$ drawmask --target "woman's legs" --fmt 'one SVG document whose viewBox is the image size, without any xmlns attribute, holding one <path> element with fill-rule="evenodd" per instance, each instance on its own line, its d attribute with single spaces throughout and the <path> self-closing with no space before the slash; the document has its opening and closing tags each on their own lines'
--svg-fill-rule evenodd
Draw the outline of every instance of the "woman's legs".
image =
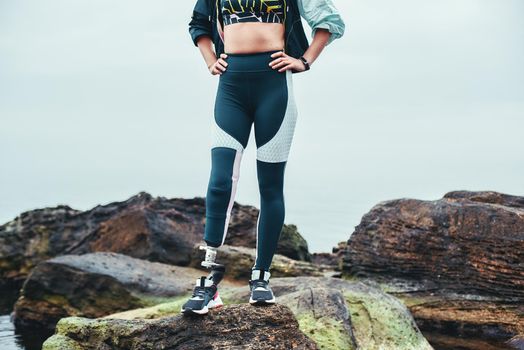
<svg viewBox="0 0 524 350">
<path fill-rule="evenodd" d="M 262 74 L 256 88 L 261 92 L 255 99 L 256 108 L 255 113 L 255 135 L 257 146 L 257 172 L 261 202 L 259 216 L 257 223 L 257 236 L 256 259 L 252 269 L 260 269 L 269 270 L 280 236 L 285 217 L 284 184 L 284 176 L 297 118 L 297 110 L 294 97 L 291 71 L 281 72 L 274 71 Z"/>
<path fill-rule="evenodd" d="M 224 244 L 238 181 L 240 162 L 248 141 L 252 124 L 255 126 L 255 139 L 257 147 L 257 172 L 261 202 L 259 216 L 257 221 L 256 258 L 252 269 L 269 270 L 280 236 L 285 216 L 285 208 L 283 188 L 285 168 L 292 141 L 297 115 L 297 110 L 294 99 L 291 71 L 279 72 L 268 66 L 273 51 L 268 53 L 248 54 L 229 54 L 227 70 L 220 78 L 215 105 L 215 133 L 211 150 L 212 166 L 206 200 L 206 221 L 204 238 L 208 245 L 219 247 Z"/>
<path fill-rule="evenodd" d="M 297 114 L 292 88 L 291 71 L 281 73 L 269 67 L 270 55 L 277 50 L 269 52 L 253 54 L 229 54 L 227 59 L 228 67 L 220 77 L 215 105 L 214 132 L 211 154 L 212 165 L 206 198 L 206 218 L 204 238 L 208 246 L 219 247 L 224 244 L 239 177 L 240 162 L 248 141 L 251 128 L 254 122 L 257 148 L 257 170 L 261 202 L 256 232 L 257 238 L 255 263 L 252 269 L 250 284 L 251 292 L 250 303 L 275 303 L 275 298 L 268 284 L 270 274 L 269 270 L 278 242 L 284 221 L 285 211 L 283 189 L 285 168 L 294 130 Z M 203 276 L 197 280 L 193 295 L 182 307 L 182 312 L 204 314 L 210 308 L 222 305 L 214 280 Z"/>
</svg>

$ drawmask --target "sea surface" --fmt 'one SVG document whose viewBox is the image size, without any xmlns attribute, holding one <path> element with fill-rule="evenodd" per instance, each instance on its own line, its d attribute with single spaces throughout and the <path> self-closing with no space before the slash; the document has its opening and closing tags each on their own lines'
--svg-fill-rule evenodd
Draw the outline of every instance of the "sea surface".
<svg viewBox="0 0 524 350">
<path fill-rule="evenodd" d="M 0 315 L 0 350 L 40 350 L 45 339 L 50 336 L 47 334 L 43 334 L 33 331 L 29 334 L 21 334 L 15 330 L 14 324 L 11 321 L 9 314 Z M 5 313 L 5 310 L 1 311 Z"/>
<path fill-rule="evenodd" d="M 5 350 L 15 350 L 24 349 L 20 336 L 15 334 L 14 324 L 10 320 L 10 315 L 0 315 L 0 349 Z"/>
</svg>

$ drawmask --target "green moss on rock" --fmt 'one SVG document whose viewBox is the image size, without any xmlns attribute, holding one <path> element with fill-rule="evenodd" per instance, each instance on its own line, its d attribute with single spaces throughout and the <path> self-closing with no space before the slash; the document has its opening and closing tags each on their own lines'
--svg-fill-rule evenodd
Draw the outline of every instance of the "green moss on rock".
<svg viewBox="0 0 524 350">
<path fill-rule="evenodd" d="M 56 333 L 64 335 L 69 334 L 74 334 L 79 332 L 85 327 L 89 325 L 93 320 L 88 318 L 82 317 L 73 316 L 71 317 L 67 317 L 60 319 L 56 326 Z"/>
<path fill-rule="evenodd" d="M 355 289 L 349 292 L 344 292 L 344 296 L 349 307 L 355 336 L 360 344 L 366 344 L 366 349 L 392 349 L 415 350 L 428 350 L 433 349 L 420 332 L 411 315 L 401 301 L 391 296 L 380 293 L 376 290 L 370 288 L 365 293 Z"/>
<path fill-rule="evenodd" d="M 45 341 L 43 345 L 42 350 L 84 350 L 78 343 L 71 339 L 65 336 L 57 334 L 51 337 Z"/>
<path fill-rule="evenodd" d="M 315 341 L 320 349 L 331 350 L 341 350 L 339 349 L 353 350 L 354 348 L 350 338 L 340 321 L 338 321 L 328 317 L 315 318 L 313 314 L 309 313 L 303 313 L 298 315 L 295 315 L 299 324 L 299 328 L 306 336 Z"/>
<path fill-rule="evenodd" d="M 122 319 L 155 319 L 179 314 L 182 306 L 187 300 L 191 295 L 189 292 L 188 294 L 174 298 L 165 298 L 164 302 L 153 306 L 135 309 L 118 313 L 111 314 L 103 317 L 105 319 L 115 319 L 113 318 Z"/>
</svg>

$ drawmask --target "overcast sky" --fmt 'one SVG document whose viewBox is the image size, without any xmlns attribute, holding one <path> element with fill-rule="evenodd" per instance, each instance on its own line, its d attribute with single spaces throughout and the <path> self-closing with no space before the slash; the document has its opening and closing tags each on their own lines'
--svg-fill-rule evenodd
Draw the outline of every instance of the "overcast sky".
<svg viewBox="0 0 524 350">
<path fill-rule="evenodd" d="M 493 190 L 524 196 L 524 2 L 520 0 L 359 0 L 333 0 L 347 24 L 345 36 L 329 45 L 308 72 L 293 76 L 299 114 L 285 177 L 286 223 L 295 223 L 308 241 L 311 251 L 328 251 L 339 241 L 347 239 L 362 217 L 378 201 L 406 197 L 435 200 L 452 190 Z M 194 1 L 0 0 L 0 223 L 8 222 L 22 211 L 64 203 L 81 210 L 127 198 L 143 190 L 155 196 L 184 197 L 205 196 L 209 174 L 212 115 L 218 77 L 209 74 L 197 48 L 192 43 L 187 29 Z M 255 161 L 255 146 L 253 132 L 242 163 L 236 202 L 259 206 Z M 309 40 L 311 31 L 303 21 Z"/>
</svg>

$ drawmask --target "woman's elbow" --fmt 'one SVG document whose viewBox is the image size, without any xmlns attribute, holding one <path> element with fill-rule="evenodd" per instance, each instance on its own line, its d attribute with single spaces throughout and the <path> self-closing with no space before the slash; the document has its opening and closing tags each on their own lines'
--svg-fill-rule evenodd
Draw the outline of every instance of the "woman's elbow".
<svg viewBox="0 0 524 350">
<path fill-rule="evenodd" d="M 312 36 L 315 36 L 318 29 L 326 31 L 329 33 L 329 38 L 326 44 L 326 46 L 333 42 L 335 40 L 340 38 L 344 35 L 345 29 L 345 25 L 343 21 L 336 20 L 338 21 L 325 21 L 320 23 L 313 28 Z"/>
</svg>

